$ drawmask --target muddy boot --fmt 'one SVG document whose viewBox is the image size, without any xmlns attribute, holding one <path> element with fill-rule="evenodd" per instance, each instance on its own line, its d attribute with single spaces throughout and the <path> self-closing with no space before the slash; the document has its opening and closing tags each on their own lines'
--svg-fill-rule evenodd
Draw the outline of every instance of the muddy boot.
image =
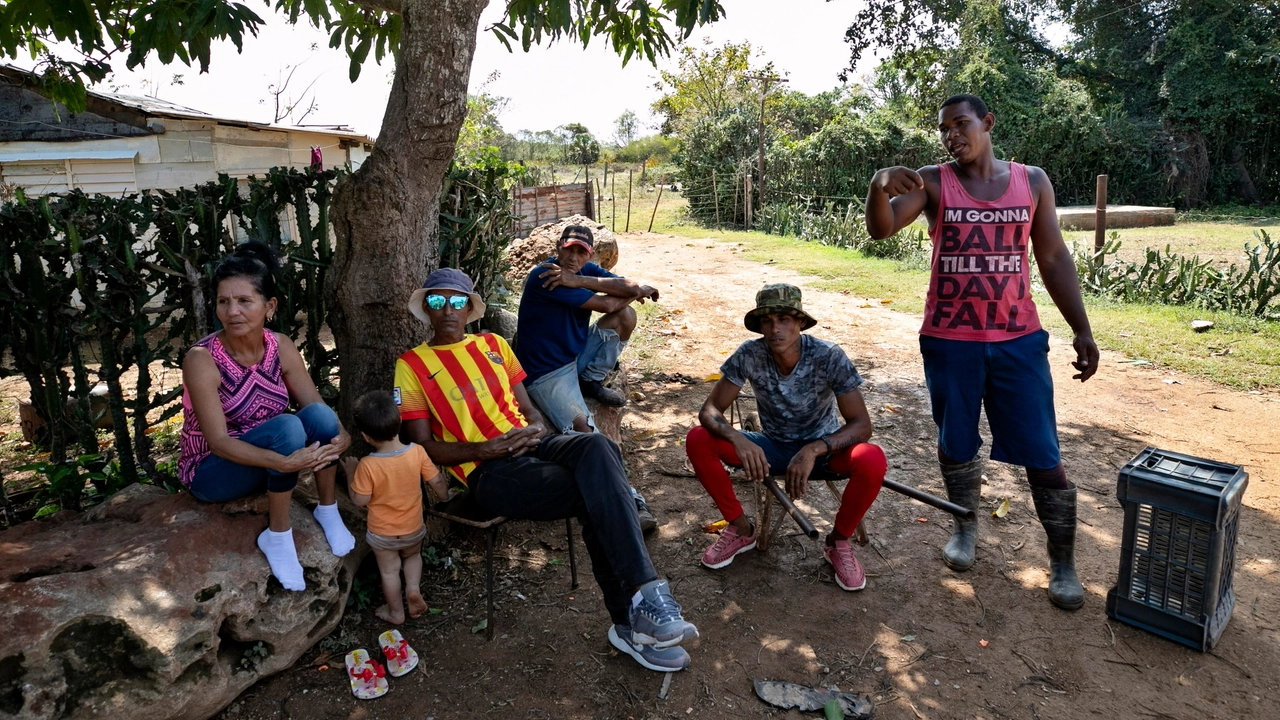
<svg viewBox="0 0 1280 720">
<path fill-rule="evenodd" d="M 954 503 L 976 511 L 980 501 L 982 460 L 976 459 L 970 462 L 954 464 L 940 464 L 941 469 L 949 500 Z M 943 551 L 943 558 L 946 565 L 955 571 L 964 571 L 970 568 L 975 562 L 977 522 L 975 514 L 974 519 L 963 519 L 953 516 L 953 534 Z"/>
<path fill-rule="evenodd" d="M 1067 610 L 1078 610 L 1084 604 L 1084 592 L 1074 566 L 1074 549 L 1077 518 L 1077 491 L 1075 487 L 1068 489 L 1055 489 L 1032 487 L 1031 491 L 1036 510 L 1047 536 L 1047 549 L 1051 565 L 1048 593 L 1051 601 L 1055 606 Z"/>
</svg>

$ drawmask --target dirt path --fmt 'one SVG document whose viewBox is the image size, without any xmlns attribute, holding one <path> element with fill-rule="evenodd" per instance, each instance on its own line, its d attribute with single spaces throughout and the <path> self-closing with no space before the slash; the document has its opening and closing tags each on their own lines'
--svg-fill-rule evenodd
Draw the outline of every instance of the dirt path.
<svg viewBox="0 0 1280 720">
<path fill-rule="evenodd" d="M 660 515 L 661 526 L 649 542 L 653 559 L 704 634 L 689 670 L 673 676 L 666 698 L 657 698 L 663 678 L 613 654 L 604 635 L 609 620 L 584 566 L 581 589 L 569 593 L 563 531 L 553 524 L 513 523 L 502 536 L 497 635 L 491 644 L 469 630 L 482 614 L 482 570 L 475 536 L 450 537 L 450 546 L 468 551 L 452 569 L 431 569 L 424 589 L 432 605 L 447 611 L 404 631 L 424 656 L 423 672 L 395 682 L 386 700 L 362 704 L 352 700 L 338 671 L 300 667 L 258 685 L 224 717 L 441 718 L 495 716 L 543 718 L 771 717 L 780 715 L 753 697 L 752 680 L 776 679 L 870 693 L 880 718 L 1274 717 L 1280 677 L 1280 511 L 1275 484 L 1280 477 L 1280 396 L 1231 391 L 1187 377 L 1128 363 L 1118 354 L 1104 353 L 1101 373 L 1084 386 L 1070 381 L 1070 344 L 1056 337 L 1051 352 L 1067 474 L 1081 487 L 1078 565 L 1088 595 L 1084 609 L 1071 614 L 1049 605 L 1043 538 L 1023 482 L 1008 466 L 989 464 L 984 510 L 1009 497 L 1012 510 L 1000 521 L 981 511 L 978 564 L 964 575 L 945 570 L 939 555 L 951 527 L 945 515 L 893 493 L 883 493 L 867 517 L 873 545 L 857 550 L 870 577 L 867 589 L 853 595 L 834 586 L 817 543 L 796 535 L 787 520 L 769 552 L 747 554 L 722 572 L 701 569 L 697 557 L 713 539 L 700 528 L 718 516 L 696 481 L 683 475 L 683 438 L 708 390 L 703 379 L 748 335 L 740 321 L 762 282 L 787 281 L 806 287 L 805 277 L 736 257 L 734 245 L 649 234 L 631 234 L 622 238 L 620 271 L 661 289 L 661 312 L 649 318 L 627 357 L 638 399 L 624 419 L 624 440 L 633 479 Z M 1147 444 L 1246 465 L 1251 477 L 1236 553 L 1236 611 L 1216 652 L 1204 655 L 1105 618 L 1105 594 L 1117 575 L 1122 514 L 1114 494 L 1116 470 Z M 841 343 L 868 382 L 864 389 L 894 479 L 942 494 L 916 338 L 918 317 L 894 312 L 878 301 L 805 289 L 805 304 L 820 323 L 811 333 Z M 818 487 L 802 504 L 825 531 L 836 504 Z M 380 629 L 366 610 L 344 621 L 345 632 L 367 644 Z M 643 364 L 662 373 L 638 374 Z"/>
</svg>

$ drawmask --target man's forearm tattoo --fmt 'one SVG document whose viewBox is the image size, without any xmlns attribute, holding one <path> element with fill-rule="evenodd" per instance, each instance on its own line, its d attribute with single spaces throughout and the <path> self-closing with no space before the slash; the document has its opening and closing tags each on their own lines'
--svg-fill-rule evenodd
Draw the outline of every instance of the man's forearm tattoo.
<svg viewBox="0 0 1280 720">
<path fill-rule="evenodd" d="M 822 438 L 828 445 L 832 453 L 852 446 L 856 444 L 855 438 L 847 436 L 841 436 L 838 432 Z"/>
</svg>

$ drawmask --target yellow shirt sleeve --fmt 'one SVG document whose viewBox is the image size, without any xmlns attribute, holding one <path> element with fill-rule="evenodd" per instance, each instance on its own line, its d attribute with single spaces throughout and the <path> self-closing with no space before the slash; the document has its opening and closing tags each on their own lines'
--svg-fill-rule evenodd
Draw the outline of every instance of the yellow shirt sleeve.
<svg viewBox="0 0 1280 720">
<path fill-rule="evenodd" d="M 498 342 L 501 354 L 503 358 L 503 366 L 506 370 L 508 375 L 510 385 L 513 386 L 523 381 L 527 376 L 520 363 L 509 344 L 503 337 L 495 333 L 494 336 Z"/>
<path fill-rule="evenodd" d="M 429 419 L 430 415 L 425 395 L 419 379 L 407 363 L 398 359 L 396 363 L 393 397 L 400 411 L 402 420 Z"/>
</svg>

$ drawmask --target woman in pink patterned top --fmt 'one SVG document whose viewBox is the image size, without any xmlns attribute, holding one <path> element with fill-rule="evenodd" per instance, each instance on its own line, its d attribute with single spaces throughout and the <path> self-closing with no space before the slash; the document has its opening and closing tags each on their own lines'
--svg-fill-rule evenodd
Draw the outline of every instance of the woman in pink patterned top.
<svg viewBox="0 0 1280 720">
<path fill-rule="evenodd" d="M 356 543 L 337 512 L 334 484 L 337 458 L 351 444 L 348 434 L 318 392 L 293 341 L 264 327 L 273 316 L 278 303 L 274 272 L 277 263 L 270 249 L 260 242 L 244 243 L 216 267 L 212 282 L 216 298 L 216 314 L 224 328 L 196 343 L 186 354 L 183 365 L 184 419 L 181 440 L 180 478 L 195 498 L 209 502 L 224 502 L 266 490 L 269 498 L 269 527 L 260 534 L 257 544 L 267 557 L 272 573 L 287 590 L 304 591 L 303 571 L 294 545 L 289 515 L 291 496 L 300 470 L 314 470 L 320 503 L 313 512 L 336 556 L 344 556 Z M 300 408 L 296 414 L 287 413 L 291 403 Z"/>
</svg>

